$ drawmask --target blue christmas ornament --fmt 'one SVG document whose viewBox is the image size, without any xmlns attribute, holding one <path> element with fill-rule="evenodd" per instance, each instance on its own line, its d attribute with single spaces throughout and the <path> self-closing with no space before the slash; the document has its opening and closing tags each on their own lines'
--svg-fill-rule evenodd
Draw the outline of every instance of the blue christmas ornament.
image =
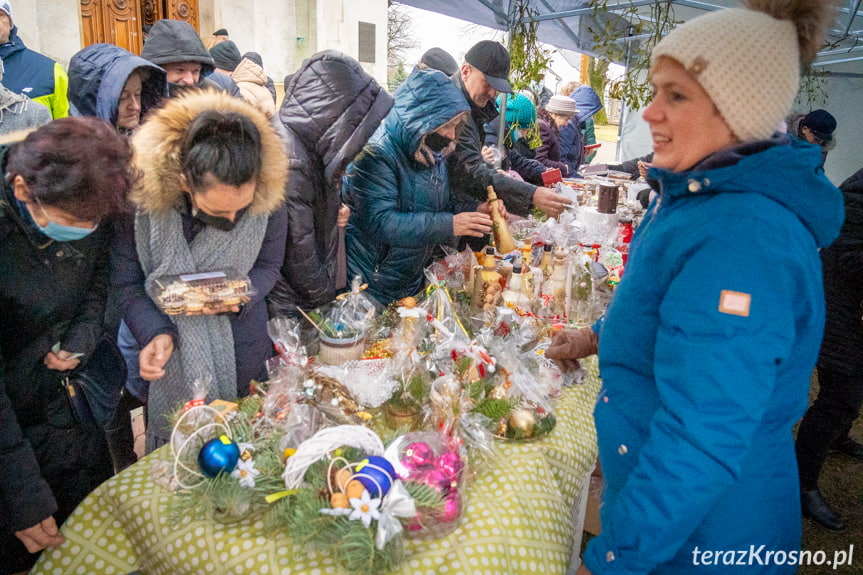
<svg viewBox="0 0 863 575">
<path fill-rule="evenodd" d="M 354 479 L 360 481 L 373 498 L 383 497 L 389 490 L 396 475 L 395 471 L 391 463 L 385 458 L 378 456 L 369 456 L 358 464 L 357 463 Z"/>
<path fill-rule="evenodd" d="M 209 440 L 201 449 L 198 456 L 198 462 L 203 473 L 209 477 L 215 477 L 221 472 L 230 473 L 235 468 L 240 456 L 240 450 L 238 445 L 224 434 L 216 438 Z"/>
</svg>

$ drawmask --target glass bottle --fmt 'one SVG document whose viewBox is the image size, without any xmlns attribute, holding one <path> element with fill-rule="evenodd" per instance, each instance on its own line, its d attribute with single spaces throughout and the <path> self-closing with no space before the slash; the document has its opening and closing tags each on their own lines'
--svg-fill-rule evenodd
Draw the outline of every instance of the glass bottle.
<svg viewBox="0 0 863 575">
<path fill-rule="evenodd" d="M 474 308 L 481 309 L 489 305 L 494 306 L 500 298 L 502 287 L 502 275 L 496 271 L 496 264 L 493 247 L 487 246 L 484 252 L 483 263 L 482 267 L 475 276 L 475 280 L 473 296 L 471 300 L 471 304 Z"/>
<path fill-rule="evenodd" d="M 542 271 L 544 279 L 548 279 L 551 275 L 553 270 L 553 265 L 552 256 L 553 244 L 548 243 L 543 246 L 543 251 L 539 266 Z"/>
</svg>

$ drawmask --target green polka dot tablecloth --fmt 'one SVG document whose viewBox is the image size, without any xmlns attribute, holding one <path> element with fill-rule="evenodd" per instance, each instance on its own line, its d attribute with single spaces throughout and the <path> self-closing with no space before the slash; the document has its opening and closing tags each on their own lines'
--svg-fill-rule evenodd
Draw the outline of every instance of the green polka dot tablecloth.
<svg viewBox="0 0 863 575">
<path fill-rule="evenodd" d="M 592 361 L 586 384 L 565 389 L 556 403 L 558 425 L 548 437 L 531 443 L 500 443 L 498 460 L 479 474 L 467 489 L 465 510 L 456 530 L 442 539 L 406 539 L 406 557 L 398 573 L 405 574 L 564 574 L 569 564 L 576 538 L 570 513 L 580 493 L 585 475 L 591 471 L 596 459 L 596 439 L 592 413 L 599 386 L 596 362 Z M 201 519 L 174 525 L 167 514 L 170 494 L 151 479 L 151 463 L 162 454 L 158 451 L 109 480 L 89 495 L 61 528 L 68 541 L 44 553 L 31 574 L 123 575 L 139 570 L 146 575 L 289 574 L 337 574 L 343 572 L 334 558 L 323 552 L 306 552 L 286 537 L 270 539 L 258 535 L 263 524 L 254 518 L 228 526 Z"/>
</svg>

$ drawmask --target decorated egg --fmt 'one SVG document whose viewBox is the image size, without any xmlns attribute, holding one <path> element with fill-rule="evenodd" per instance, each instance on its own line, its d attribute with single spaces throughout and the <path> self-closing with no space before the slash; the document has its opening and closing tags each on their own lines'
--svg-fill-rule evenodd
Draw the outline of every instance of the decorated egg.
<svg viewBox="0 0 863 575">
<path fill-rule="evenodd" d="M 354 478 L 363 484 L 373 498 L 382 497 L 388 492 L 396 475 L 395 471 L 391 463 L 383 457 L 377 456 L 369 456 L 356 465 Z"/>
<path fill-rule="evenodd" d="M 240 449 L 236 442 L 232 441 L 228 436 L 223 434 L 206 442 L 198 454 L 198 462 L 201 469 L 204 474 L 209 477 L 215 477 L 221 472 L 230 473 L 235 468 L 240 456 Z"/>
</svg>

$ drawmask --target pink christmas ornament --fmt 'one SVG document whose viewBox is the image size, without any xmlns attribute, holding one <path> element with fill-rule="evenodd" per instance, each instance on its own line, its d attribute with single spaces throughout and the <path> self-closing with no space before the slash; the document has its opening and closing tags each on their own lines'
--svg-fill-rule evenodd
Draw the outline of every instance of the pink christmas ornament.
<svg viewBox="0 0 863 575">
<path fill-rule="evenodd" d="M 413 473 L 424 468 L 430 467 L 434 464 L 435 456 L 434 451 L 426 442 L 412 442 L 405 447 L 402 453 L 400 460 L 409 473 Z"/>
<path fill-rule="evenodd" d="M 453 479 L 457 479 L 463 467 L 463 464 L 458 454 L 453 452 L 448 452 L 438 456 L 436 464 L 436 468 L 447 476 Z"/>
<path fill-rule="evenodd" d="M 439 523 L 446 524 L 452 523 L 458 520 L 462 513 L 462 499 L 460 493 L 456 490 L 454 490 L 445 498 L 444 505 L 437 519 Z"/>
</svg>

